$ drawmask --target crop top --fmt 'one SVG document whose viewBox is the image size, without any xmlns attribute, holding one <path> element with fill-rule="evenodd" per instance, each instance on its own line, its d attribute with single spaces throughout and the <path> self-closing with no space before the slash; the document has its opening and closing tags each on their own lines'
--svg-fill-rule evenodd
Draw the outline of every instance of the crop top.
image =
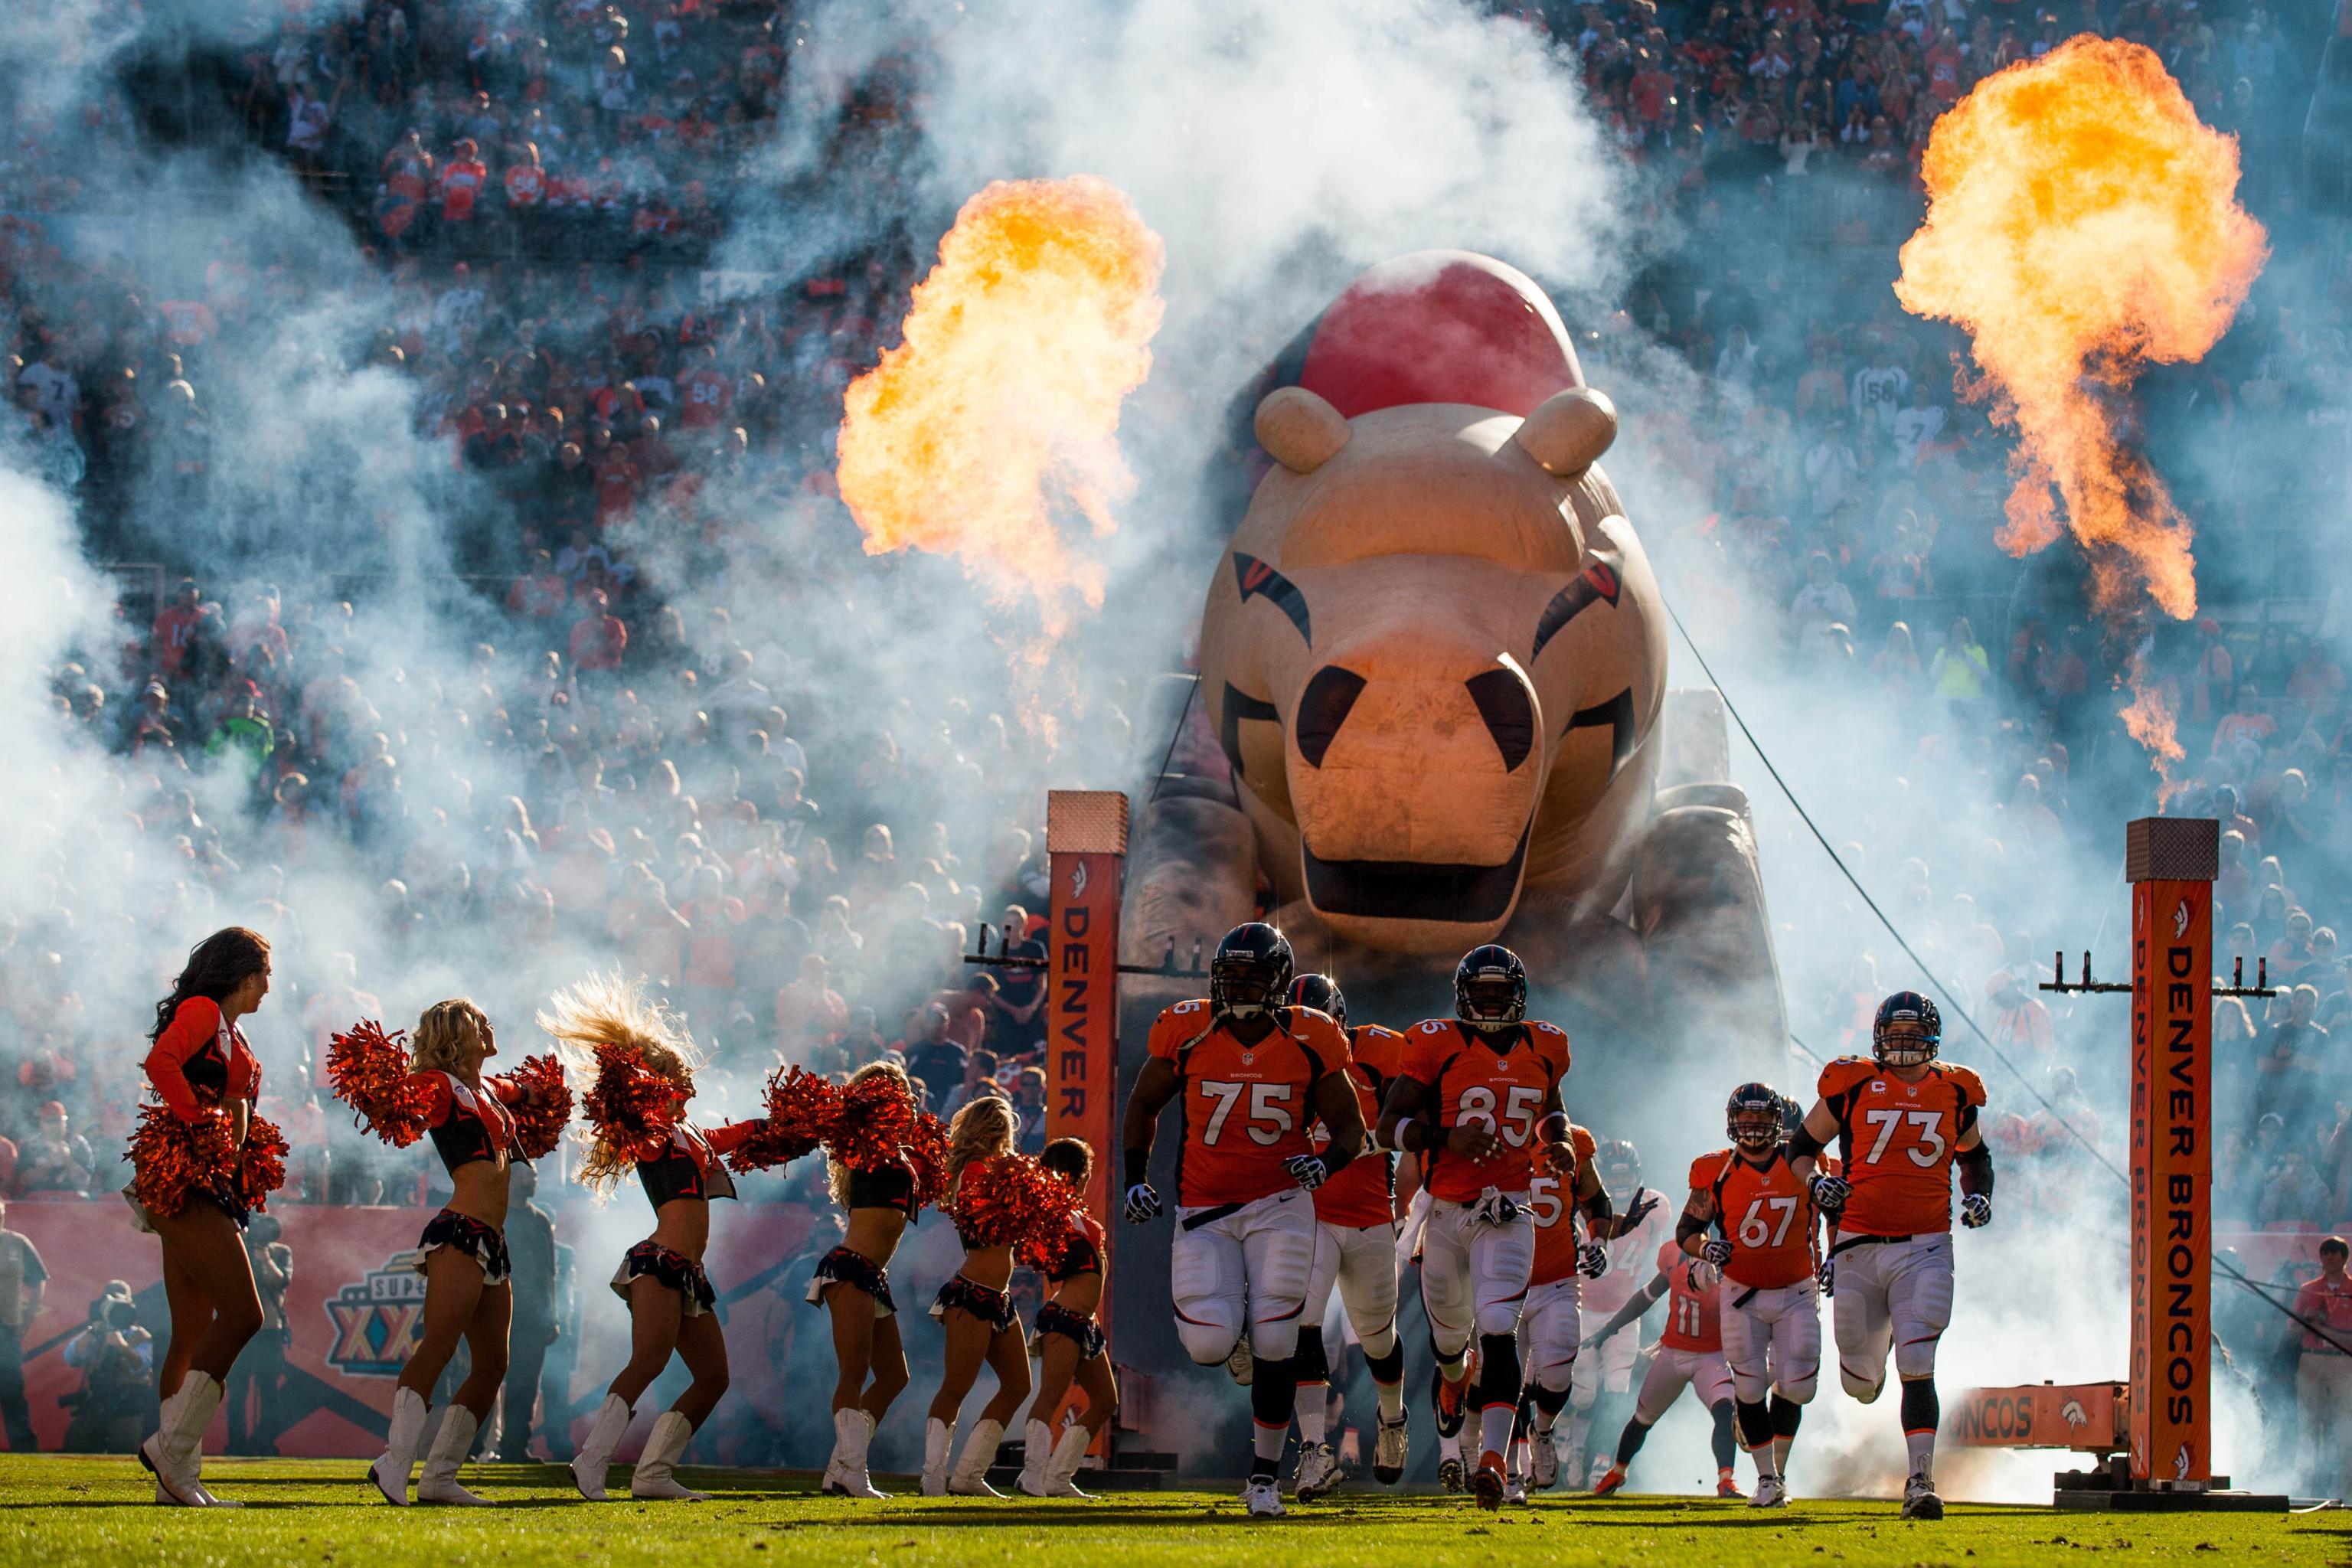
<svg viewBox="0 0 2352 1568">
<path fill-rule="evenodd" d="M 226 1020 L 216 1001 L 193 996 L 183 1002 L 144 1060 L 144 1070 L 159 1096 L 178 1120 L 194 1122 L 203 1120 L 208 1111 L 232 1100 L 252 1101 L 257 1098 L 260 1075 L 259 1062 L 238 1030 Z"/>
<path fill-rule="evenodd" d="M 738 1195 L 732 1177 L 720 1156 L 739 1146 L 761 1127 L 757 1120 L 733 1123 L 704 1132 L 682 1121 L 674 1127 L 669 1144 L 657 1158 L 638 1162 L 637 1175 L 655 1210 L 677 1198 L 733 1199 Z"/>
<path fill-rule="evenodd" d="M 509 1079 L 488 1076 L 480 1080 L 484 1093 L 478 1094 L 446 1071 L 426 1070 L 411 1073 L 409 1082 L 424 1089 L 431 1138 L 446 1169 L 453 1174 L 464 1165 L 514 1153 L 515 1122 L 506 1108 L 520 1092 Z"/>
</svg>

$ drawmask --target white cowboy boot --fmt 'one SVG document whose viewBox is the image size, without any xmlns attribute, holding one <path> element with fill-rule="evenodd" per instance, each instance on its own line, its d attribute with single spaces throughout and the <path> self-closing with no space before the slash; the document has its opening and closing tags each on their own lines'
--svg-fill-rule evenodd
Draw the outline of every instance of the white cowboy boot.
<svg viewBox="0 0 2352 1568">
<path fill-rule="evenodd" d="M 597 1412 L 588 1436 L 568 1466 L 576 1489 L 588 1501 L 607 1501 L 605 1485 L 610 1461 L 633 1416 L 633 1408 L 614 1394 L 608 1394 Z"/>
<path fill-rule="evenodd" d="M 1003 1436 L 1003 1422 L 983 1418 L 974 1426 L 963 1447 L 947 1486 L 951 1495 L 995 1498 L 1002 1497 L 985 1479 L 986 1471 L 992 1465 Z"/>
<path fill-rule="evenodd" d="M 630 1494 L 635 1499 L 698 1501 L 709 1500 L 708 1496 L 683 1487 L 674 1479 L 674 1468 L 693 1435 L 694 1427 L 686 1416 L 673 1409 L 657 1417 L 644 1450 L 633 1471 Z"/>
<path fill-rule="evenodd" d="M 475 1495 L 457 1482 L 457 1470 L 467 1457 L 478 1428 L 478 1419 L 464 1405 L 453 1405 L 447 1408 L 429 1450 L 417 1482 L 415 1496 L 418 1502 L 473 1506 L 494 1506 L 489 1500 Z"/>
</svg>

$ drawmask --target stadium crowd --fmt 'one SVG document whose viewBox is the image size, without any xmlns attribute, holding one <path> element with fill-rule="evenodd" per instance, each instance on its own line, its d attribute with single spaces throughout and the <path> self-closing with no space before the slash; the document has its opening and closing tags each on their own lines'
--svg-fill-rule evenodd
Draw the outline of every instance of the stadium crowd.
<svg viewBox="0 0 2352 1568">
<path fill-rule="evenodd" d="M 255 377 L 310 299 L 309 281 L 235 240 L 166 281 L 79 240 L 107 198 L 71 174 L 153 130 L 132 84 L 73 117 L 21 117 L 0 169 L 0 289 L 24 450 L 77 501 L 97 558 L 167 563 L 161 575 L 127 574 L 119 637 L 50 672 L 55 710 L 98 757 L 92 849 L 169 872 L 110 902 L 66 850 L 35 868 L 37 913 L 0 925 L 0 1196 L 110 1192 L 140 1087 L 104 954 L 151 948 L 142 925 L 247 920 L 280 939 L 299 1027 L 255 1031 L 294 1154 L 296 1203 L 421 1196 L 426 1166 L 363 1147 L 313 1085 L 330 1031 L 382 1009 L 371 974 L 442 963 L 470 931 L 515 948 L 513 989 L 595 954 L 656 980 L 713 1054 L 718 1098 L 782 1060 L 836 1073 L 896 1055 L 943 1110 L 984 1092 L 1013 1101 L 1026 1148 L 1043 1142 L 1040 987 L 1028 973 L 961 964 L 982 923 L 1032 952 L 1044 892 L 1035 800 L 991 794 L 1014 769 L 1018 726 L 954 699 L 876 714 L 829 685 L 805 621 L 832 614 L 865 570 L 828 482 L 840 391 L 886 342 L 923 247 L 909 238 L 747 285 L 705 270 L 776 116 L 810 22 L 795 5 L 740 0 L 371 0 L 354 8 L 272 8 L 208 61 L 215 121 L 297 171 L 367 248 L 373 316 L 338 352 L 401 387 L 414 439 L 473 509 L 452 553 L 484 632 L 449 668 L 411 668 L 368 618 L 373 543 L 331 563 L 273 548 L 257 574 L 173 531 L 236 508 Z M 2352 1058 L 2346 1054 L 2352 811 L 2343 665 L 2306 590 L 2321 540 L 2265 523 L 2342 489 L 2352 277 L 2288 174 L 2317 58 L 2307 23 L 2243 0 L 1926 0 L 1604 1 L 1515 9 L 1572 55 L 1674 238 L 1582 347 L 1595 380 L 1665 345 L 1695 373 L 1683 447 L 1703 506 L 1654 526 L 1720 627 L 1782 649 L 1790 679 L 1879 698 L 1912 718 L 1897 762 L 1967 777 L 1968 811 L 1925 794 L 1844 830 L 1922 954 L 2047 1100 L 2005 1096 L 1994 1140 L 2039 1218 L 2063 1224 L 2099 1148 L 2119 1144 L 2084 1097 L 2116 1089 L 2112 1018 L 2033 992 L 2048 952 L 2072 941 L 2043 872 L 2106 842 L 2147 786 L 2108 693 L 2135 657 L 2172 696 L 2185 751 L 2163 809 L 2222 820 L 2216 944 L 2291 991 L 2217 1006 L 2222 1223 L 2324 1229 L 2352 1215 Z M 2242 138 L 2249 204 L 2270 223 L 2276 254 L 2239 328 L 2205 363 L 2152 376 L 2142 417 L 2150 448 L 2202 455 L 2167 477 L 2200 526 L 2207 619 L 2121 630 L 2091 621 L 2066 575 L 1994 550 L 2008 444 L 1943 370 L 1958 341 L 1901 313 L 1884 285 L 1918 213 L 1917 162 L 1934 117 L 1985 73 L 2090 29 L 2157 48 L 2207 120 Z M 1907 966 L 1880 936 L 1846 973 L 1790 974 L 1802 1047 L 1822 1058 L 1866 1046 L 1870 1011 Z M 839 119 L 842 161 L 917 121 L 923 50 L 914 42 L 854 85 Z M 2299 1346 L 2258 1311 L 2238 1353 L 2277 1411 Z M 776 624 L 744 627 L 687 589 L 732 578 L 780 584 Z M 302 931 L 288 892 L 331 879 L 352 890 L 348 934 Z"/>
</svg>

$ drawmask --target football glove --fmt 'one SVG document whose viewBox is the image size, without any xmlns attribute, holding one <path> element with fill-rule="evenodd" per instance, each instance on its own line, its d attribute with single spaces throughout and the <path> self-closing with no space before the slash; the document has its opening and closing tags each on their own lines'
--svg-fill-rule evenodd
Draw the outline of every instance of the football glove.
<svg viewBox="0 0 2352 1568">
<path fill-rule="evenodd" d="M 1606 1247 L 1597 1243 L 1586 1242 L 1578 1247 L 1577 1271 L 1583 1277 L 1589 1279 L 1599 1279 L 1608 1271 L 1609 1260 Z"/>
<path fill-rule="evenodd" d="M 1991 1217 L 1991 1201 L 1988 1194 L 1971 1194 L 1963 1196 L 1960 1206 L 1961 1224 L 1968 1228 L 1979 1228 L 1989 1224 Z"/>
<path fill-rule="evenodd" d="M 1729 1240 L 1717 1237 L 1705 1241 L 1699 1256 L 1706 1263 L 1719 1268 L 1730 1260 L 1736 1249 Z"/>
<path fill-rule="evenodd" d="M 1495 1189 L 1488 1189 L 1475 1206 L 1475 1215 L 1480 1222 L 1497 1226 L 1509 1225 L 1517 1221 L 1522 1211 L 1519 1205 L 1509 1194 Z"/>
<path fill-rule="evenodd" d="M 1124 1205 L 1125 1218 L 1131 1224 L 1141 1224 L 1157 1217 L 1163 1212 L 1160 1199 L 1153 1187 L 1148 1183 L 1139 1183 L 1128 1188 Z"/>
<path fill-rule="evenodd" d="M 1833 1219 L 1841 1215 L 1850 1196 L 1851 1185 L 1843 1177 L 1824 1173 L 1816 1173 L 1810 1184 L 1809 1192 L 1815 1208 L 1824 1215 Z"/>
<path fill-rule="evenodd" d="M 1294 1156 L 1285 1162 L 1285 1169 L 1302 1189 L 1311 1192 L 1320 1187 L 1328 1178 L 1328 1171 L 1323 1158 L 1316 1154 L 1309 1153 Z"/>
<path fill-rule="evenodd" d="M 1632 1231 L 1655 1208 L 1660 1201 L 1660 1194 L 1638 1186 L 1621 1221 L 1621 1234 Z"/>
<path fill-rule="evenodd" d="M 1835 1267 L 1833 1261 L 1826 1258 L 1818 1263 L 1816 1273 L 1817 1282 L 1820 1294 L 1824 1297 L 1833 1297 Z"/>
</svg>

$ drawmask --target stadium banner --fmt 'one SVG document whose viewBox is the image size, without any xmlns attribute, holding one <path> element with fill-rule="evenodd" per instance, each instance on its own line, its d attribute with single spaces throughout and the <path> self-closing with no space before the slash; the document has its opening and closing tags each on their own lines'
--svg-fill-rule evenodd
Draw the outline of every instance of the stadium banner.
<svg viewBox="0 0 2352 1568">
<path fill-rule="evenodd" d="M 1129 800 L 1118 792 L 1051 791 L 1048 799 L 1047 829 L 1051 884 L 1048 969 L 1047 1131 L 1049 1136 L 1086 1140 L 1097 1154 L 1086 1202 L 1097 1219 L 1108 1224 L 1109 1177 L 1114 1157 L 1114 1108 L 1117 1097 L 1118 922 L 1129 826 Z"/>
<path fill-rule="evenodd" d="M 2126 869 L 2133 898 L 2132 1089 L 2130 1134 L 2132 1270 L 2130 1463 L 2135 1483 L 2186 1490 L 2204 1490 L 2210 1485 L 2211 1067 L 2211 880 L 2218 871 L 2218 823 L 2209 819 L 2145 818 L 2128 824 Z"/>
<path fill-rule="evenodd" d="M 381 1451 L 397 1374 L 420 1335 L 424 1278 L 414 1269 L 415 1244 L 434 1208 L 281 1205 L 269 1210 L 292 1257 L 276 1451 L 289 1457 L 371 1458 Z M 6 1223 L 32 1241 L 47 1273 L 40 1312 L 24 1331 L 26 1393 L 36 1436 L 43 1450 L 62 1448 L 85 1383 L 66 1355 L 111 1280 L 127 1284 L 159 1357 L 169 1331 L 158 1240 L 135 1229 L 129 1206 L 111 1194 L 103 1197 L 12 1202 Z M 715 1226 L 708 1264 L 729 1338 L 731 1391 L 745 1447 L 794 1429 L 791 1400 L 782 1373 L 794 1338 L 823 1334 L 821 1319 L 803 1303 L 813 1225 L 800 1205 L 745 1204 Z M 628 1311 L 604 1283 L 624 1249 L 647 1228 L 646 1215 L 616 1208 L 572 1210 L 557 1222 L 557 1240 L 575 1247 L 578 1301 L 570 1346 L 551 1363 L 575 1370 L 559 1384 L 571 1408 L 556 1414 L 581 1435 L 608 1377 L 629 1355 Z M 229 1427 L 225 1408 L 207 1432 L 207 1451 L 224 1452 Z M 258 1417 L 260 1406 L 233 1371 L 229 1387 Z M 650 1409 L 622 1450 L 625 1459 L 651 1424 Z M 152 1402 L 135 1420 L 141 1434 L 153 1427 Z"/>
<path fill-rule="evenodd" d="M 1947 1408 L 1942 1426 L 1944 1438 L 1958 1447 L 2054 1448 L 2108 1454 L 2123 1445 L 2124 1386 L 2113 1384 L 2074 1385 L 2042 1384 L 1967 1389 Z"/>
</svg>

